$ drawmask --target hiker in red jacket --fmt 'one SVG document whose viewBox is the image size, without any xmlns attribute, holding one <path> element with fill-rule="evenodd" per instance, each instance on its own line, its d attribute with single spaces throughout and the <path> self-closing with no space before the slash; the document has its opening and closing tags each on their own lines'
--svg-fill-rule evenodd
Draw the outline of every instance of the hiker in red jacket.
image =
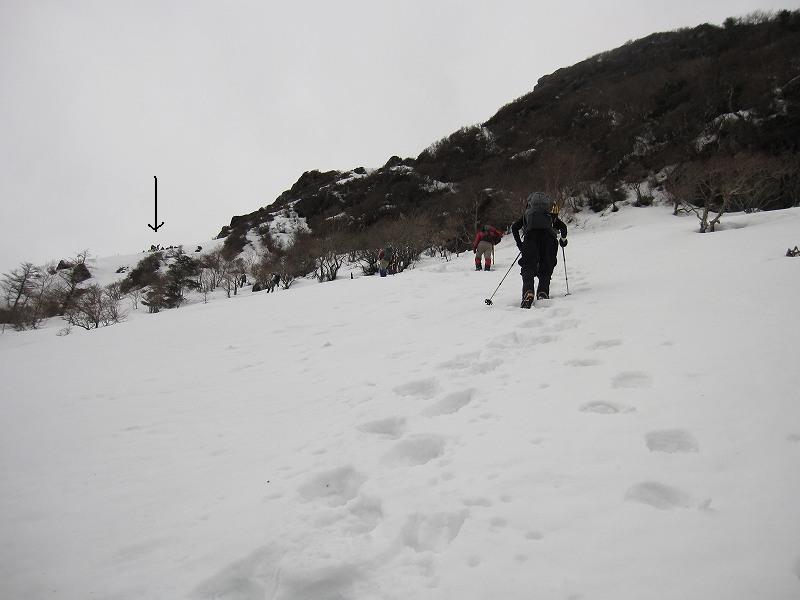
<svg viewBox="0 0 800 600">
<path fill-rule="evenodd" d="M 481 257 L 483 257 L 484 263 L 483 270 L 490 271 L 491 267 L 494 247 L 495 244 L 499 243 L 502 237 L 502 233 L 498 230 L 490 225 L 484 224 L 481 229 L 476 235 L 473 244 L 473 251 L 475 254 L 475 271 L 481 271 Z"/>
</svg>

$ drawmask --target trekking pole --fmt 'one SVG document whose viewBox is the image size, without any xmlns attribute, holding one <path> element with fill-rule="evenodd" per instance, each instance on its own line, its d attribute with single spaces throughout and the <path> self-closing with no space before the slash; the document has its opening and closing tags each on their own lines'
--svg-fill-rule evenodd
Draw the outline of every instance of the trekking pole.
<svg viewBox="0 0 800 600">
<path fill-rule="evenodd" d="M 505 279 L 510 272 L 511 268 L 514 266 L 521 255 L 521 251 L 514 260 L 506 273 L 491 296 L 485 300 L 486 305 L 491 306 L 493 297 L 499 289 Z"/>
<path fill-rule="evenodd" d="M 562 251 L 562 256 L 564 264 L 565 271 L 566 287 L 567 291 L 566 296 L 570 295 L 568 283 L 567 267 L 566 262 L 565 255 L 564 246 L 561 247 Z"/>
</svg>

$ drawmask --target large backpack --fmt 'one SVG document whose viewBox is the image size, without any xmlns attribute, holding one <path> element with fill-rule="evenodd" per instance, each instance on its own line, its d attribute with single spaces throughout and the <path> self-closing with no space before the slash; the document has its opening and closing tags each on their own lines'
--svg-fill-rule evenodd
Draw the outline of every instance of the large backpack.
<svg viewBox="0 0 800 600">
<path fill-rule="evenodd" d="M 489 226 L 484 236 L 486 240 L 494 245 L 498 244 L 502 239 L 502 232 L 495 228 L 496 227 Z"/>
<path fill-rule="evenodd" d="M 550 229 L 554 226 L 551 215 L 553 202 L 547 195 L 541 192 L 534 192 L 529 195 L 526 209 L 523 220 L 524 232 L 536 229 L 540 230 L 545 229 Z"/>
</svg>

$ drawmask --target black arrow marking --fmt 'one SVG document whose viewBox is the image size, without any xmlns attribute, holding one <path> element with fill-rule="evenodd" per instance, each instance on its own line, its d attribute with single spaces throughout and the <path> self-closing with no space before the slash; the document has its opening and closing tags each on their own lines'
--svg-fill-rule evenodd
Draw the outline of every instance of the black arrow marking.
<svg viewBox="0 0 800 600">
<path fill-rule="evenodd" d="M 158 177 L 154 176 L 155 184 L 155 204 L 154 223 L 158 223 L 157 214 L 157 178 Z M 154 226 L 149 224 L 148 225 L 153 231 L 157 232 L 160 227 L 164 225 L 164 221 L 159 224 Z"/>
</svg>

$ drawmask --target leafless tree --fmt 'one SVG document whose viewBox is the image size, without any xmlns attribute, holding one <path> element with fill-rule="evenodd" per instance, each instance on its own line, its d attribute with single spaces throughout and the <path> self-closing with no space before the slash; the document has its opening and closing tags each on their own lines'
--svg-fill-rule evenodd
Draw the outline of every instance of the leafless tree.
<svg viewBox="0 0 800 600">
<path fill-rule="evenodd" d="M 141 288 L 135 288 L 128 291 L 127 295 L 131 302 L 132 307 L 134 310 L 138 310 L 139 303 L 142 297 L 142 292 Z"/>
<path fill-rule="evenodd" d="M 38 273 L 35 279 L 35 284 L 31 299 L 32 301 L 31 314 L 29 318 L 28 326 L 32 328 L 37 328 L 45 318 L 54 314 L 54 312 L 51 307 L 53 303 L 53 295 L 55 291 L 56 275 L 54 265 L 49 265 L 44 267 L 39 268 Z"/>
<path fill-rule="evenodd" d="M 310 246 L 310 252 L 313 258 L 314 264 L 314 274 L 319 282 L 332 281 L 336 279 L 339 270 L 344 263 L 346 257 L 345 246 L 343 242 L 343 234 L 339 233 L 334 233 L 315 239 Z"/>
<path fill-rule="evenodd" d="M 673 196 L 675 204 L 674 214 L 678 213 L 678 204 L 684 210 L 693 212 L 700 221 L 700 233 L 713 232 L 724 214 L 746 204 L 749 199 L 768 196 L 768 187 L 774 179 L 776 170 L 781 168 L 774 158 L 758 154 L 740 154 L 733 156 L 716 155 L 702 162 L 691 163 L 674 172 L 668 183 L 668 189 Z"/>
<path fill-rule="evenodd" d="M 85 261 L 89 250 L 85 250 L 76 254 L 72 262 L 74 266 L 58 271 L 58 275 L 60 286 L 59 294 L 60 300 L 59 314 L 64 315 L 70 306 L 75 296 L 81 282 L 85 281 L 90 276 L 85 266 Z"/>
<path fill-rule="evenodd" d="M 276 261 L 276 272 L 279 276 L 281 287 L 288 289 L 297 278 L 302 277 L 314 271 L 313 240 L 308 234 L 300 233 L 295 238 L 294 244 L 281 255 Z"/>
<path fill-rule="evenodd" d="M 4 296 L 6 306 L 13 312 L 24 305 L 34 286 L 34 279 L 38 273 L 39 269 L 30 262 L 20 263 L 20 266 L 9 273 L 3 274 L 2 282 L 0 282 Z"/>
<path fill-rule="evenodd" d="M 36 298 L 42 289 L 43 277 L 49 283 L 52 278 L 51 274 L 29 262 L 25 262 L 9 273 L 4 274 L 0 284 L 3 294 L 6 308 L 5 312 L 6 316 L 3 320 L 8 322 L 18 329 L 24 329 L 37 326 L 39 321 L 36 316 L 40 310 Z"/>
<path fill-rule="evenodd" d="M 104 320 L 105 325 L 118 323 L 122 321 L 126 318 L 126 314 L 121 307 L 121 301 L 124 295 L 121 291 L 119 282 L 115 282 L 105 287 L 104 292 L 105 309 Z"/>
<path fill-rule="evenodd" d="M 207 270 L 207 281 L 211 290 L 215 289 L 221 284 L 226 267 L 227 262 L 223 257 L 223 253 L 218 249 L 203 255 L 201 261 L 201 265 L 204 270 Z"/>
<path fill-rule="evenodd" d="M 201 268 L 199 278 L 199 286 L 198 290 L 202 294 L 204 303 L 207 303 L 209 294 L 216 288 L 216 277 L 213 271 L 208 268 Z"/>
<path fill-rule="evenodd" d="M 69 324 L 89 330 L 116 323 L 124 319 L 124 315 L 120 309 L 120 302 L 122 295 L 117 286 L 111 286 L 105 289 L 95 283 L 82 290 L 79 296 L 64 316 Z"/>
<path fill-rule="evenodd" d="M 225 259 L 223 254 L 221 280 L 222 287 L 225 291 L 228 298 L 238 294 L 238 290 L 241 286 L 241 280 L 242 276 L 246 271 L 246 266 L 243 260 L 238 257 L 232 260 Z"/>
</svg>

